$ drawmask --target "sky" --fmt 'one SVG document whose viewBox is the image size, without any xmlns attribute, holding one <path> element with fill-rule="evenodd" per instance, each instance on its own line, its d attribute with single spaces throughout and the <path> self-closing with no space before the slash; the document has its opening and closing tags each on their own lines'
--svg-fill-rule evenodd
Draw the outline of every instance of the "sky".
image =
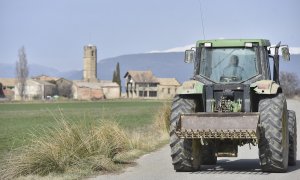
<svg viewBox="0 0 300 180">
<path fill-rule="evenodd" d="M 126 54 L 142 53 L 187 47 L 200 39 L 231 38 L 263 38 L 268 39 L 274 44 L 280 41 L 292 47 L 300 47 L 300 21 L 299 0 L 287 0 L 283 1 L 275 0 L 253 0 L 249 1 L 233 0 L 154 0 L 148 1 L 140 0 L 36 0 L 0 0 L 0 63 L 15 63 L 18 58 L 18 49 L 24 45 L 29 63 L 53 67 L 62 71 L 82 69 L 83 59 L 83 46 L 89 44 L 97 45 L 98 52 L 98 60 Z M 201 22 L 201 12 L 201 8 L 203 20 Z"/>
</svg>

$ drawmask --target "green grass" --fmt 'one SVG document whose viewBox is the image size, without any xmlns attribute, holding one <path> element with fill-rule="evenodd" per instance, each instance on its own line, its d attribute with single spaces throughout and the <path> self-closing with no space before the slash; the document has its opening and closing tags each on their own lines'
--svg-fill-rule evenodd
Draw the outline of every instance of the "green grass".
<svg viewBox="0 0 300 180">
<path fill-rule="evenodd" d="M 92 125 L 101 119 L 114 119 L 119 123 L 121 127 L 131 130 L 141 128 L 151 124 L 153 121 L 155 114 L 163 103 L 159 101 L 139 101 L 118 100 L 114 101 L 84 102 L 62 102 L 54 103 L 56 102 L 49 103 L 45 102 L 33 103 L 0 103 L 0 161 L 4 157 L 9 150 L 27 144 L 30 136 L 30 131 L 38 131 L 47 127 L 52 127 L 56 124 L 53 115 L 56 115 L 62 111 L 66 119 L 79 123 L 83 123 Z"/>
</svg>

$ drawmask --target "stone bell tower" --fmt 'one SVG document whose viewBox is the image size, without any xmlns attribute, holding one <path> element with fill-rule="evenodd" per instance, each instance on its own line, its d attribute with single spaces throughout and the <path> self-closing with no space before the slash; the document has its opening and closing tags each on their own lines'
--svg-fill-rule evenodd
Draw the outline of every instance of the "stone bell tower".
<svg viewBox="0 0 300 180">
<path fill-rule="evenodd" d="M 86 45 L 88 46 L 84 46 L 84 55 L 83 59 L 84 63 L 83 74 L 83 80 L 89 82 L 96 82 L 97 80 L 97 50 L 96 46 L 92 45 Z"/>
</svg>

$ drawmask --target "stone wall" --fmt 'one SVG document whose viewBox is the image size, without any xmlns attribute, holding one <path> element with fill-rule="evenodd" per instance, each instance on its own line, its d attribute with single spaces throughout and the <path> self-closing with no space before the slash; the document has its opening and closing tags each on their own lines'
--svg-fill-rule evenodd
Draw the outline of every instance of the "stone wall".
<svg viewBox="0 0 300 180">
<path fill-rule="evenodd" d="M 103 99 L 104 97 L 104 95 L 102 89 L 92 89 L 88 87 L 74 87 L 73 89 L 73 93 L 74 99 L 83 100 L 88 100 L 99 99 Z"/>
<path fill-rule="evenodd" d="M 103 92 L 104 94 L 106 99 L 113 99 L 120 98 L 120 88 L 118 87 L 103 87 L 102 90 L 103 88 Z"/>
</svg>

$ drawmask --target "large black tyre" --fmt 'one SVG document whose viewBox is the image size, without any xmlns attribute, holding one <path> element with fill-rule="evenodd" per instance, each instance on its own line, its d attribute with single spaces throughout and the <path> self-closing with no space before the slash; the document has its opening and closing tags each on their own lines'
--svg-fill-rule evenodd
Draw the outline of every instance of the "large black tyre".
<svg viewBox="0 0 300 180">
<path fill-rule="evenodd" d="M 173 166 L 176 171 L 192 171 L 199 170 L 200 166 L 200 156 L 199 152 L 193 153 L 193 149 L 195 149 L 195 146 L 200 146 L 200 143 L 198 143 L 194 140 L 188 139 L 181 139 L 175 134 L 176 128 L 176 124 L 177 124 L 179 120 L 180 114 L 187 113 L 191 113 L 196 111 L 196 104 L 194 99 L 185 96 L 181 96 L 177 95 L 174 98 L 171 111 L 170 124 L 170 142 L 172 162 Z"/>
<path fill-rule="evenodd" d="M 262 99 L 259 103 L 260 121 L 260 136 L 258 145 L 259 149 L 259 155 L 262 171 L 267 172 L 286 172 L 288 165 L 288 150 L 289 150 L 288 146 L 289 142 L 288 125 L 288 121 L 286 105 L 286 100 L 283 94 L 279 94 L 274 97 Z"/>
<path fill-rule="evenodd" d="M 201 164 L 206 165 L 216 165 L 217 162 L 216 149 L 213 145 L 214 144 L 208 143 L 210 144 L 201 146 L 201 157 L 202 159 Z"/>
<path fill-rule="evenodd" d="M 296 115 L 294 111 L 290 110 L 288 110 L 288 120 L 289 138 L 289 154 L 288 165 L 294 166 L 296 165 L 297 151 L 297 130 Z"/>
</svg>

